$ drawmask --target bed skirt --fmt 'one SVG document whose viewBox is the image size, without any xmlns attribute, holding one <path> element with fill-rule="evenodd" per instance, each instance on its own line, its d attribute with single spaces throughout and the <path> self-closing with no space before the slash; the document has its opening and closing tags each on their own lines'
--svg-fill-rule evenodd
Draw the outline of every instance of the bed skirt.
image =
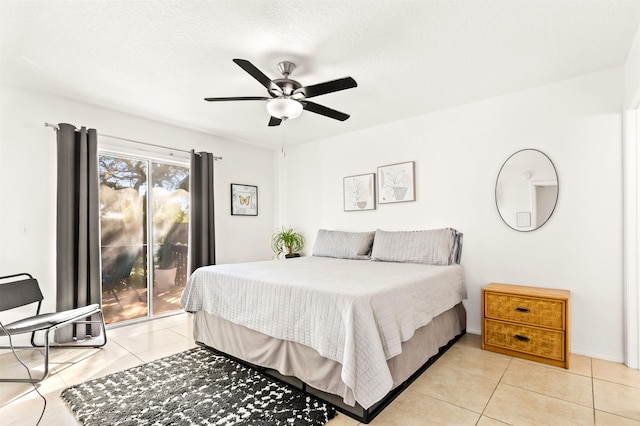
<svg viewBox="0 0 640 426">
<path fill-rule="evenodd" d="M 305 345 L 273 338 L 264 334 L 230 322 L 199 310 L 194 315 L 194 337 L 195 341 L 224 355 L 244 363 L 275 379 L 293 386 L 336 407 L 340 411 L 361 422 L 368 423 L 456 341 L 465 333 L 466 323 L 466 312 L 463 305 L 460 303 L 451 309 L 436 317 L 427 325 L 418 329 L 410 340 L 402 343 L 402 353 L 387 361 L 393 380 L 393 388 L 386 397 L 366 409 L 354 401 L 352 390 L 342 382 L 341 373 L 342 367 L 340 363 L 323 357 L 313 349 Z"/>
</svg>

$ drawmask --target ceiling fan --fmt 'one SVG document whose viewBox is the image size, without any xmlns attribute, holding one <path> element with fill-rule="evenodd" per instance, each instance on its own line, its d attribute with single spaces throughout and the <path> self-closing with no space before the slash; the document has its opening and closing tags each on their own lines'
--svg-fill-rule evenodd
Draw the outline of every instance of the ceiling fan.
<svg viewBox="0 0 640 426">
<path fill-rule="evenodd" d="M 303 109 L 312 112 L 341 121 L 348 119 L 349 115 L 339 111 L 329 108 L 308 100 L 310 98 L 325 94 L 356 87 L 357 83 L 353 78 L 347 77 L 307 86 L 303 86 L 298 82 L 289 78 L 289 76 L 296 66 L 293 62 L 285 61 L 278 63 L 278 69 L 284 77 L 282 78 L 271 80 L 249 61 L 242 59 L 233 59 L 233 61 L 265 87 L 271 97 L 211 97 L 203 99 L 210 102 L 225 101 L 251 101 L 256 100 L 267 101 L 267 110 L 271 116 L 268 126 L 279 126 L 282 121 L 298 117 Z"/>
</svg>

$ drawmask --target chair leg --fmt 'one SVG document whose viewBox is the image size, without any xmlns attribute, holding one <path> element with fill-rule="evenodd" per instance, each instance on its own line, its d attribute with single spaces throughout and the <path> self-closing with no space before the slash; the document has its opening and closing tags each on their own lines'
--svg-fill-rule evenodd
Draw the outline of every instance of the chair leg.
<svg viewBox="0 0 640 426">
<path fill-rule="evenodd" d="M 30 383 L 35 384 L 40 382 L 44 380 L 49 374 L 48 360 L 49 354 L 49 348 L 47 344 L 45 348 L 44 363 L 44 371 L 42 376 L 38 378 L 33 378 L 32 374 L 32 370 L 29 369 L 29 379 L 20 379 L 4 378 L 0 378 L 0 382 L 13 383 Z M 39 347 L 18 346 L 20 347 L 14 347 L 14 349 L 23 349 L 38 350 L 41 348 Z M 3 346 L 0 348 L 10 348 L 10 346 Z"/>
<path fill-rule="evenodd" d="M 122 308 L 122 304 L 121 304 L 117 295 L 113 287 L 108 291 L 114 296 L 114 297 L 118 305 Z"/>
<path fill-rule="evenodd" d="M 31 340 L 32 346 L 14 346 L 14 349 L 26 349 L 35 350 L 44 349 L 44 369 L 43 374 L 40 378 L 22 379 L 10 379 L 0 378 L 0 382 L 17 383 L 39 383 L 48 377 L 49 373 L 49 354 L 50 350 L 49 337 L 49 332 L 57 328 L 50 328 L 45 331 L 44 341 L 44 345 L 38 345 L 35 341 L 35 332 L 32 333 Z M 103 313 L 101 310 L 96 313 L 100 315 L 100 321 L 77 321 L 65 325 L 76 324 L 100 324 L 102 333 L 102 343 L 97 345 L 79 344 L 57 344 L 53 347 L 60 348 L 73 348 L 77 349 L 88 348 L 99 348 L 104 346 L 107 342 L 106 326 Z M 0 346 L 1 349 L 9 349 L 11 346 Z M 31 374 L 31 369 L 28 373 Z"/>
<path fill-rule="evenodd" d="M 127 290 L 129 290 L 133 289 L 137 297 L 140 302 L 143 302 L 143 300 L 136 288 L 133 286 L 129 285 L 127 280 L 123 278 L 122 283 Z"/>
</svg>

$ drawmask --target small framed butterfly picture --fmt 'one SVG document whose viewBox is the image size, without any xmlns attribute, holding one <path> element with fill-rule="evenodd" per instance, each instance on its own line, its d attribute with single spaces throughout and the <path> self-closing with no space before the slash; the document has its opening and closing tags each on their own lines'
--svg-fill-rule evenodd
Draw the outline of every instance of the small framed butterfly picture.
<svg viewBox="0 0 640 426">
<path fill-rule="evenodd" d="M 258 190 L 257 186 L 231 183 L 231 215 L 250 216 L 258 216 Z"/>
</svg>

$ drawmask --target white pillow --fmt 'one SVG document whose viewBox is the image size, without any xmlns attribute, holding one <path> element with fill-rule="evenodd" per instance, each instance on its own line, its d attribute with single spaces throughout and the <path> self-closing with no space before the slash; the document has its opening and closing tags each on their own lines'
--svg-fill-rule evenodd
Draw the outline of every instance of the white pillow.
<svg viewBox="0 0 640 426">
<path fill-rule="evenodd" d="M 380 261 L 410 263 L 420 263 L 436 265 L 449 265 L 455 261 L 454 248 L 458 249 L 455 239 L 454 230 L 447 228 L 442 229 L 419 231 L 401 231 L 391 232 L 376 230 L 374 242 L 371 254 L 371 260 Z"/>
<path fill-rule="evenodd" d="M 335 231 L 319 229 L 312 253 L 313 256 L 349 259 L 369 259 L 372 244 L 374 236 L 374 232 L 353 232 Z"/>
</svg>

